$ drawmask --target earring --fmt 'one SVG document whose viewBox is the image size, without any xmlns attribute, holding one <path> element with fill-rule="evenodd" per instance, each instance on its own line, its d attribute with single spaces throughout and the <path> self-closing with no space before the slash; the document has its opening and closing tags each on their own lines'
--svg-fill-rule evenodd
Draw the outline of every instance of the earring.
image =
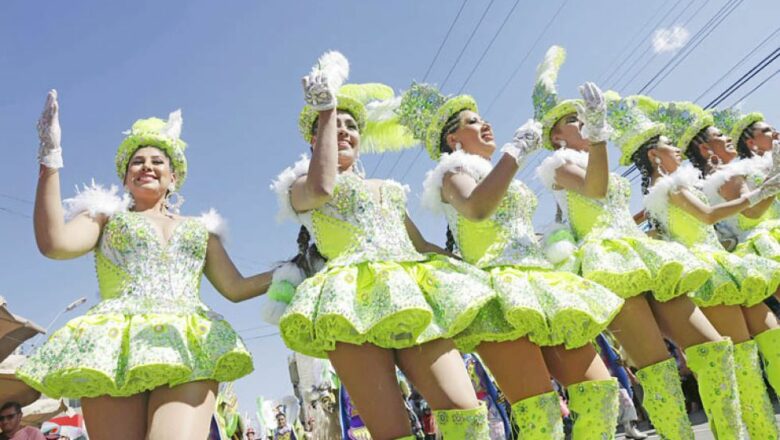
<svg viewBox="0 0 780 440">
<path fill-rule="evenodd" d="M 660 165 L 662 161 L 661 160 L 659 157 L 655 157 L 654 160 L 654 162 L 658 165 Z"/>
<path fill-rule="evenodd" d="M 175 214 L 180 214 L 180 209 L 184 202 L 185 202 L 185 198 L 181 194 L 175 190 L 175 186 L 172 182 L 168 187 L 168 193 L 165 198 L 165 207 L 171 212 Z"/>
<path fill-rule="evenodd" d="M 561 149 L 562 147 L 562 149 L 567 147 L 567 144 L 565 140 L 560 140 L 559 143 Z"/>
<path fill-rule="evenodd" d="M 460 151 L 462 148 L 462 144 L 460 142 L 456 142 L 455 146 L 455 150 L 458 151 Z"/>
<path fill-rule="evenodd" d="M 711 154 L 708 158 L 707 160 L 708 164 L 711 168 L 717 168 L 720 164 L 720 159 L 715 154 Z"/>
</svg>

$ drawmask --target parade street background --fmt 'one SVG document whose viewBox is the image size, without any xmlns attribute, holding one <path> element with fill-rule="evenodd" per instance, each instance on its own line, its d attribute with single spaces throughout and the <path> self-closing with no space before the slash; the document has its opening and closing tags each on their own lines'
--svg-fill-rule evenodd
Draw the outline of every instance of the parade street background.
<svg viewBox="0 0 780 440">
<path fill-rule="evenodd" d="M 214 206 L 232 227 L 227 248 L 244 275 L 263 271 L 296 253 L 297 224 L 275 222 L 276 196 L 268 189 L 272 178 L 309 149 L 297 132 L 297 115 L 303 104 L 300 80 L 320 53 L 331 48 L 341 50 L 352 63 L 350 82 L 383 82 L 401 91 L 414 80 L 435 83 L 447 94 L 470 93 L 479 101 L 481 114 L 493 124 L 499 146 L 532 114 L 531 96 L 535 67 L 550 44 L 559 44 L 569 51 L 557 83 L 562 97 L 577 97 L 577 86 L 588 79 L 623 95 L 648 94 L 659 100 L 691 100 L 702 106 L 727 107 L 740 104 L 747 111 L 762 111 L 769 123 L 780 124 L 780 63 L 770 63 L 780 42 L 780 2 L 769 0 L 546 1 L 478 0 L 284 2 L 232 1 L 37 2 L 6 0 L 0 4 L 0 130 L 2 141 L 0 188 L 0 292 L 15 312 L 54 330 L 98 301 L 92 256 L 63 262 L 48 260 L 37 252 L 32 230 L 32 204 L 38 172 L 36 122 L 47 91 L 55 87 L 59 93 L 65 168 L 61 169 L 63 197 L 72 196 L 75 186 L 91 181 L 119 185 L 112 160 L 123 133 L 137 117 L 162 116 L 182 108 L 189 169 L 183 214 L 196 215 Z M 205 302 L 227 318 L 242 335 L 254 356 L 255 372 L 235 383 L 242 410 L 252 412 L 257 395 L 276 396 L 291 393 L 286 357 L 288 353 L 275 328 L 259 320 L 260 299 L 236 305 L 222 299 L 206 281 L 202 294 Z M 444 219 L 427 214 L 418 203 L 424 173 L 434 165 L 421 148 L 380 157 L 362 157 L 368 176 L 397 179 L 411 187 L 409 213 L 430 241 L 442 244 L 445 236 Z M 532 175 L 544 153 L 532 157 L 518 176 L 540 195 L 536 229 L 543 232 L 554 211 L 551 196 Z M 636 172 L 632 172 L 635 212 L 641 196 Z M 67 305 L 83 296 L 88 303 L 60 315 Z M 614 169 L 619 154 L 610 146 L 610 160 Z"/>
</svg>

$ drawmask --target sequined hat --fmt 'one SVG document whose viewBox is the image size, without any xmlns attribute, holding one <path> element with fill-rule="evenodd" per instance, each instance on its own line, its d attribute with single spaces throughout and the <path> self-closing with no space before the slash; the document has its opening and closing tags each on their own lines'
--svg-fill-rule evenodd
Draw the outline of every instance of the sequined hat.
<svg viewBox="0 0 780 440">
<path fill-rule="evenodd" d="M 440 146 L 442 132 L 447 121 L 454 115 L 464 110 L 478 112 L 477 102 L 470 95 L 459 95 L 452 97 L 446 97 L 434 86 L 429 84 L 413 83 L 411 87 L 403 94 L 400 105 L 397 111 L 400 117 L 400 122 L 408 128 L 416 139 L 422 141 L 430 157 L 437 161 L 441 155 Z"/>
<path fill-rule="evenodd" d="M 732 108 L 717 110 L 713 112 L 714 124 L 732 139 L 736 142 L 741 136 L 744 131 L 753 123 L 765 120 L 764 115 L 758 112 L 753 112 L 746 114 L 742 114 L 739 110 Z"/>
<path fill-rule="evenodd" d="M 714 125 L 714 121 L 712 113 L 691 102 L 683 101 L 677 102 L 656 102 L 649 110 L 648 115 L 653 121 L 664 124 L 665 128 L 665 132 L 673 144 L 677 146 L 684 153 L 690 143 L 699 131 L 709 126 Z"/>
<path fill-rule="evenodd" d="M 172 168 L 176 175 L 175 190 L 181 189 L 187 175 L 187 162 L 184 152 L 187 145 L 180 137 L 182 125 L 181 109 L 170 113 L 167 121 L 155 117 L 137 120 L 128 131 L 124 132 L 126 137 L 119 146 L 115 159 L 116 170 L 119 178 L 124 181 L 130 159 L 140 147 L 150 146 L 160 148 L 170 159 Z"/>
<path fill-rule="evenodd" d="M 551 131 L 556 122 L 568 114 L 576 113 L 575 103 L 580 101 L 576 99 L 560 100 L 556 87 L 558 73 L 566 57 L 566 50 L 559 46 L 553 46 L 548 49 L 542 62 L 537 68 L 536 79 L 532 95 L 534 110 L 534 118 L 542 124 L 543 128 L 542 140 L 544 147 L 550 150 L 555 150 L 551 138 Z"/>
<path fill-rule="evenodd" d="M 665 128 L 663 124 L 652 121 L 645 112 L 646 109 L 653 109 L 656 103 L 651 98 L 641 95 L 636 95 L 617 99 L 607 99 L 607 118 L 614 131 L 612 139 L 621 151 L 620 165 L 630 165 L 631 157 L 642 144 L 653 137 L 662 134 Z"/>
</svg>

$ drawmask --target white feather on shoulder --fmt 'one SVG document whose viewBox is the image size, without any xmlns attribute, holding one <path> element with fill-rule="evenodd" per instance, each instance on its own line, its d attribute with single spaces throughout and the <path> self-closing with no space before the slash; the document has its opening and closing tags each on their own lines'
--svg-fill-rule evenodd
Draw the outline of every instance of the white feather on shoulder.
<svg viewBox="0 0 780 440">
<path fill-rule="evenodd" d="M 751 160 L 737 159 L 721 167 L 713 173 L 705 177 L 702 182 L 702 187 L 703 191 L 709 200 L 714 203 L 721 203 L 723 200 L 719 193 L 720 188 L 727 182 L 734 177 L 740 175 L 744 176 L 748 174 L 749 166 L 751 166 Z"/>
<path fill-rule="evenodd" d="M 676 191 L 681 188 L 691 188 L 700 184 L 699 174 L 699 170 L 689 164 L 685 164 L 669 175 L 661 177 L 649 190 L 647 195 L 644 198 L 644 205 L 650 215 L 655 218 L 662 221 L 667 219 L 669 202 L 668 197 L 671 192 Z"/>
<path fill-rule="evenodd" d="M 442 155 L 437 166 L 433 169 L 427 172 L 423 183 L 422 202 L 423 207 L 437 213 L 442 213 L 444 205 L 441 199 L 441 191 L 444 176 L 448 173 L 456 171 L 466 173 L 478 182 L 482 180 L 493 168 L 491 163 L 482 157 L 459 150 L 452 153 Z"/>
<path fill-rule="evenodd" d="M 583 168 L 587 168 L 588 157 L 588 153 L 583 151 L 579 151 L 567 148 L 560 148 L 553 152 L 549 157 L 545 158 L 535 170 L 536 176 L 547 188 L 552 188 L 555 184 L 555 174 L 557 169 L 568 163 L 573 163 Z"/>
<path fill-rule="evenodd" d="M 308 173 L 310 159 L 304 154 L 294 165 L 283 170 L 271 184 L 269 188 L 276 193 L 279 205 L 279 210 L 276 217 L 279 222 L 283 221 L 287 219 L 293 220 L 297 220 L 297 215 L 292 206 L 290 198 L 290 189 L 297 179 Z"/>
<path fill-rule="evenodd" d="M 84 185 L 82 189 L 76 188 L 76 196 L 63 200 L 63 206 L 66 222 L 72 219 L 82 212 L 88 212 L 89 216 L 94 218 L 100 215 L 110 216 L 119 211 L 126 211 L 130 204 L 130 198 L 128 194 L 119 195 L 119 188 L 115 185 L 106 188 L 96 183 L 93 178 L 90 185 Z"/>
<path fill-rule="evenodd" d="M 202 213 L 199 217 L 195 218 L 202 223 L 208 232 L 218 237 L 222 242 L 226 242 L 228 237 L 228 227 L 227 222 L 213 207 L 206 212 Z"/>
</svg>

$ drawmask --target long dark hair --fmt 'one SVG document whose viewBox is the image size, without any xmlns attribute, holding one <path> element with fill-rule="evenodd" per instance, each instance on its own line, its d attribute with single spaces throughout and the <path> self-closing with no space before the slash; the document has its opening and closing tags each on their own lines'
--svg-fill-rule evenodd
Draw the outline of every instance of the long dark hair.
<svg viewBox="0 0 780 440">
<path fill-rule="evenodd" d="M 649 191 L 650 182 L 653 172 L 653 165 L 648 155 L 649 151 L 657 148 L 660 141 L 660 135 L 656 135 L 646 141 L 632 154 L 631 159 L 640 173 L 642 178 L 641 185 L 642 193 L 646 195 Z M 647 220 L 651 227 L 659 231 L 662 231 L 662 227 L 660 223 L 650 215 L 647 215 Z"/>
<path fill-rule="evenodd" d="M 457 131 L 460 126 L 460 114 L 467 109 L 461 109 L 450 116 L 445 123 L 440 136 L 439 149 L 441 153 L 452 153 L 453 151 L 447 142 L 447 136 Z M 452 233 L 451 229 L 448 224 L 446 231 L 446 242 L 445 249 L 449 252 L 454 252 L 456 247 L 456 242 Z"/>
<path fill-rule="evenodd" d="M 297 239 L 298 250 L 298 254 L 290 260 L 300 268 L 308 278 L 317 272 L 326 259 L 319 251 L 316 244 L 310 242 L 311 238 L 309 231 L 307 230 L 305 226 L 301 226 Z"/>
<path fill-rule="evenodd" d="M 699 147 L 709 141 L 709 136 L 707 132 L 708 126 L 701 129 L 690 142 L 686 148 L 685 153 L 690 161 L 700 172 L 702 177 L 709 175 L 709 164 L 707 159 L 702 154 Z"/>
<path fill-rule="evenodd" d="M 747 159 L 753 157 L 753 152 L 747 147 L 746 141 L 753 138 L 753 132 L 756 122 L 752 123 L 741 132 L 737 141 L 737 151 L 740 158 Z"/>
</svg>

